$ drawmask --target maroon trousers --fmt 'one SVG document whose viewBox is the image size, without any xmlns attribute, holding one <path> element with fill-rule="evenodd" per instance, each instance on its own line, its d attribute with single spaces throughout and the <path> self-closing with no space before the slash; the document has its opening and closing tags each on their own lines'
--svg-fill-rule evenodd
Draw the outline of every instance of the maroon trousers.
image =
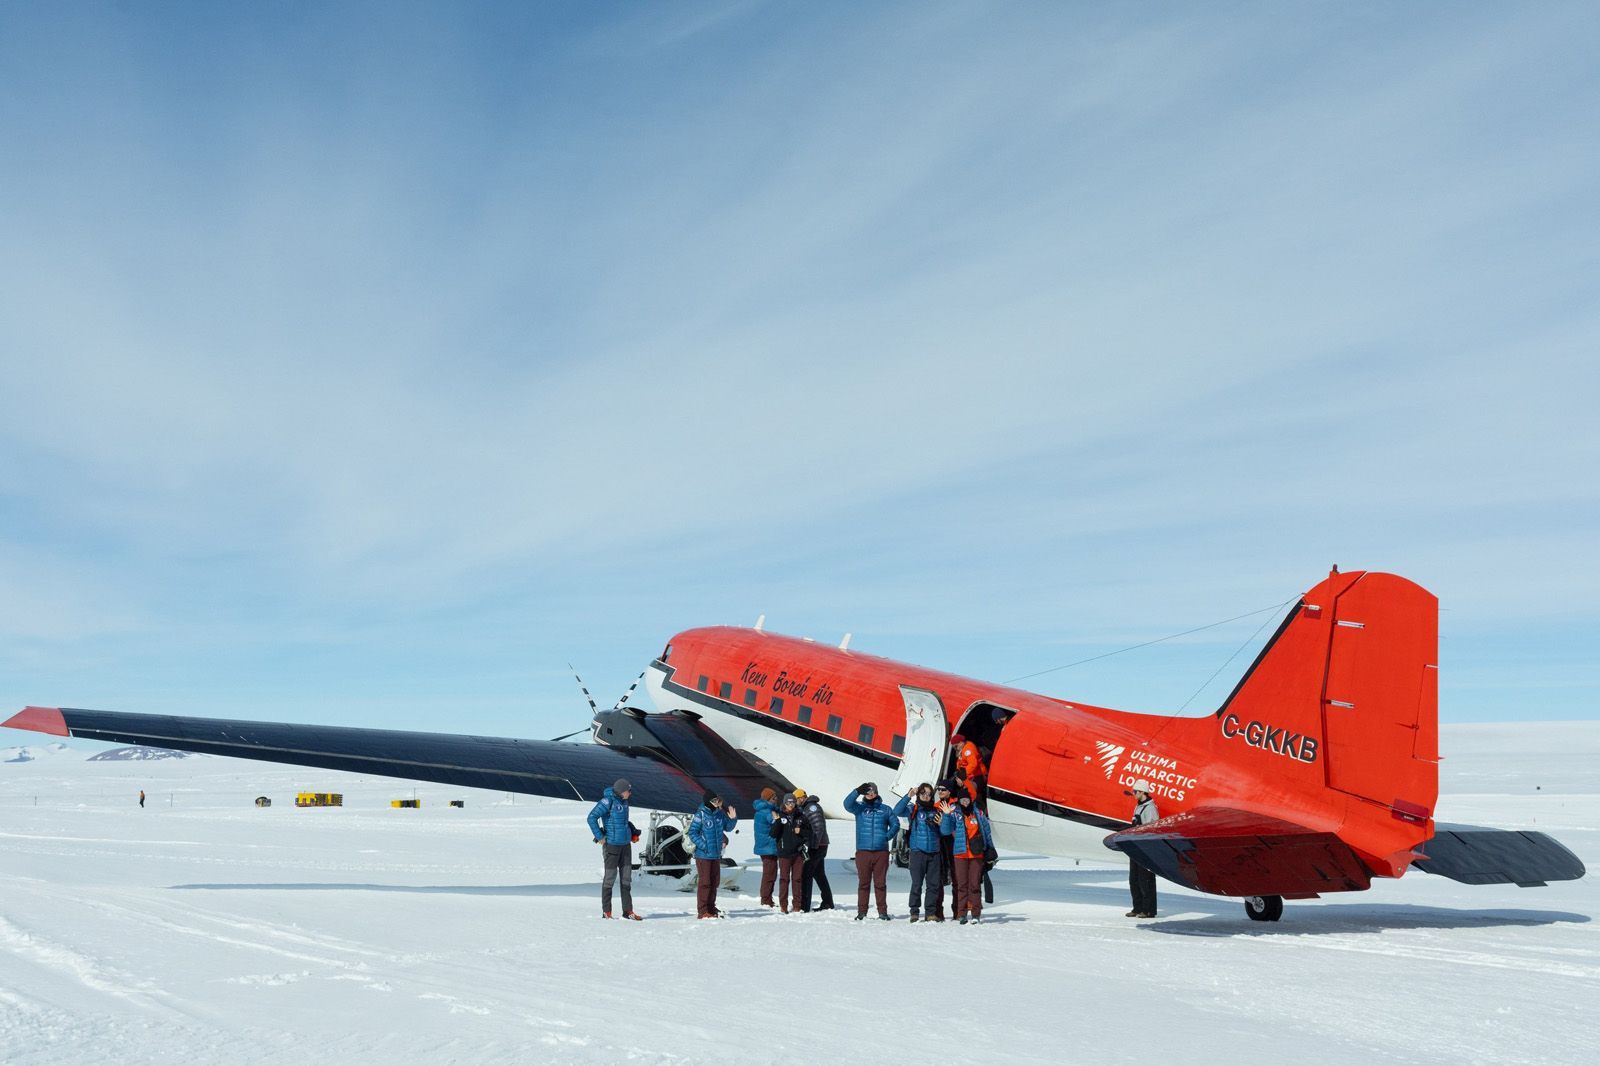
<svg viewBox="0 0 1600 1066">
<path fill-rule="evenodd" d="M 869 889 L 875 890 L 878 913 L 883 915 L 888 913 L 886 883 L 889 860 L 888 850 L 871 851 L 857 850 L 856 855 L 856 864 L 858 876 L 858 914 L 866 914 L 869 897 Z"/>
<path fill-rule="evenodd" d="M 800 854 L 777 857 L 777 897 L 780 908 L 786 914 L 791 908 L 791 901 L 795 910 L 800 909 L 802 888 L 801 882 L 804 859 Z"/>
<path fill-rule="evenodd" d="M 973 858 L 957 856 L 955 860 L 954 880 L 955 896 L 955 917 L 959 918 L 969 913 L 974 917 L 981 917 L 982 903 L 982 879 L 984 871 L 984 861 L 983 857 Z"/>
<path fill-rule="evenodd" d="M 697 876 L 697 900 L 699 917 L 715 916 L 718 912 L 716 906 L 716 897 L 722 874 L 722 865 L 720 860 L 706 860 L 696 858 Z"/>
<path fill-rule="evenodd" d="M 762 875 L 760 883 L 760 903 L 765 906 L 772 906 L 774 902 L 773 897 L 773 887 L 779 876 L 780 859 L 775 855 L 760 855 L 762 866 Z"/>
</svg>

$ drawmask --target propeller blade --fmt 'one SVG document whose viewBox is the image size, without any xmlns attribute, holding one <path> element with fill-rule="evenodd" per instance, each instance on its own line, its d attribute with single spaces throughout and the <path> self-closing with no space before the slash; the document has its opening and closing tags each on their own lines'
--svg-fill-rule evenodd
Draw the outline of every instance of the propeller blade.
<svg viewBox="0 0 1600 1066">
<path fill-rule="evenodd" d="M 574 668 L 569 662 L 569 669 L 573 670 L 574 676 L 590 706 L 594 713 L 598 714 L 598 706 Z"/>
<path fill-rule="evenodd" d="M 617 702 L 612 709 L 619 710 L 624 707 L 642 679 L 645 675 L 645 671 L 641 671 L 640 675 L 636 679 Z"/>
</svg>

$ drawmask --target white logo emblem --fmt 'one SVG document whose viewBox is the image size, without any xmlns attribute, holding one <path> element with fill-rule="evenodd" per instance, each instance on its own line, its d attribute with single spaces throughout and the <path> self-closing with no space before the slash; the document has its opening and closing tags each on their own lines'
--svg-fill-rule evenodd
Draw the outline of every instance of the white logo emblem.
<svg viewBox="0 0 1600 1066">
<path fill-rule="evenodd" d="M 1114 745 L 1104 742 L 1096 742 L 1095 746 L 1099 753 L 1099 757 L 1104 773 L 1108 780 L 1112 778 L 1119 759 L 1125 750 L 1125 746 L 1119 745 Z"/>
</svg>

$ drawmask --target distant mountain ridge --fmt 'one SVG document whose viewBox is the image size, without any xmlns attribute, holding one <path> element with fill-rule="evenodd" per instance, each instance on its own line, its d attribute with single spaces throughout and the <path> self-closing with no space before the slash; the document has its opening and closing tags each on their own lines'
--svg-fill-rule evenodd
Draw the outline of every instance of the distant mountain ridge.
<svg viewBox="0 0 1600 1066">
<path fill-rule="evenodd" d="M 0 748 L 0 763 L 22 763 L 29 762 L 64 751 L 69 750 L 67 745 L 60 743 L 54 743 L 46 745 L 31 745 Z"/>
<path fill-rule="evenodd" d="M 180 751 L 143 746 L 129 746 L 105 751 L 89 757 L 86 761 L 149 761 L 184 758 L 190 757 L 191 753 Z"/>
</svg>

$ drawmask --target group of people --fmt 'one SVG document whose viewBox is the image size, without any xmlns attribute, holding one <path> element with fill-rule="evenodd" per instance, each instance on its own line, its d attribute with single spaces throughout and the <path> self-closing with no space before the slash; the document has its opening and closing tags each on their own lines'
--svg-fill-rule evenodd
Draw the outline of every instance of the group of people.
<svg viewBox="0 0 1600 1066">
<path fill-rule="evenodd" d="M 980 749 L 957 735 L 951 740 L 957 752 L 955 776 L 935 784 L 923 782 L 892 806 L 881 797 L 874 782 L 864 782 L 845 797 L 842 806 L 855 819 L 856 921 L 865 920 L 874 901 L 878 920 L 891 920 L 887 897 L 889 853 L 905 817 L 911 881 L 908 902 L 910 922 L 946 921 L 945 886 L 952 887 L 950 917 L 962 924 L 981 921 L 986 874 L 998 859 L 986 810 L 987 768 Z M 754 850 L 762 865 L 760 903 L 785 913 L 836 909 L 825 866 L 830 842 L 827 822 L 818 798 L 799 788 L 781 795 L 768 786 L 754 803 Z M 603 917 L 612 918 L 613 885 L 620 878 L 622 918 L 640 920 L 631 899 L 632 847 L 641 834 L 629 819 L 630 782 L 619 778 L 592 809 L 587 820 L 596 843 L 603 846 L 604 866 L 601 895 Z M 723 868 L 723 852 L 739 814 L 710 789 L 687 827 L 697 872 L 697 914 L 700 919 L 722 918 L 717 899 Z M 1131 918 L 1155 917 L 1154 873 L 1130 862 Z M 1148 824 L 1158 817 L 1147 782 L 1134 783 L 1136 805 L 1132 825 Z"/>
</svg>

